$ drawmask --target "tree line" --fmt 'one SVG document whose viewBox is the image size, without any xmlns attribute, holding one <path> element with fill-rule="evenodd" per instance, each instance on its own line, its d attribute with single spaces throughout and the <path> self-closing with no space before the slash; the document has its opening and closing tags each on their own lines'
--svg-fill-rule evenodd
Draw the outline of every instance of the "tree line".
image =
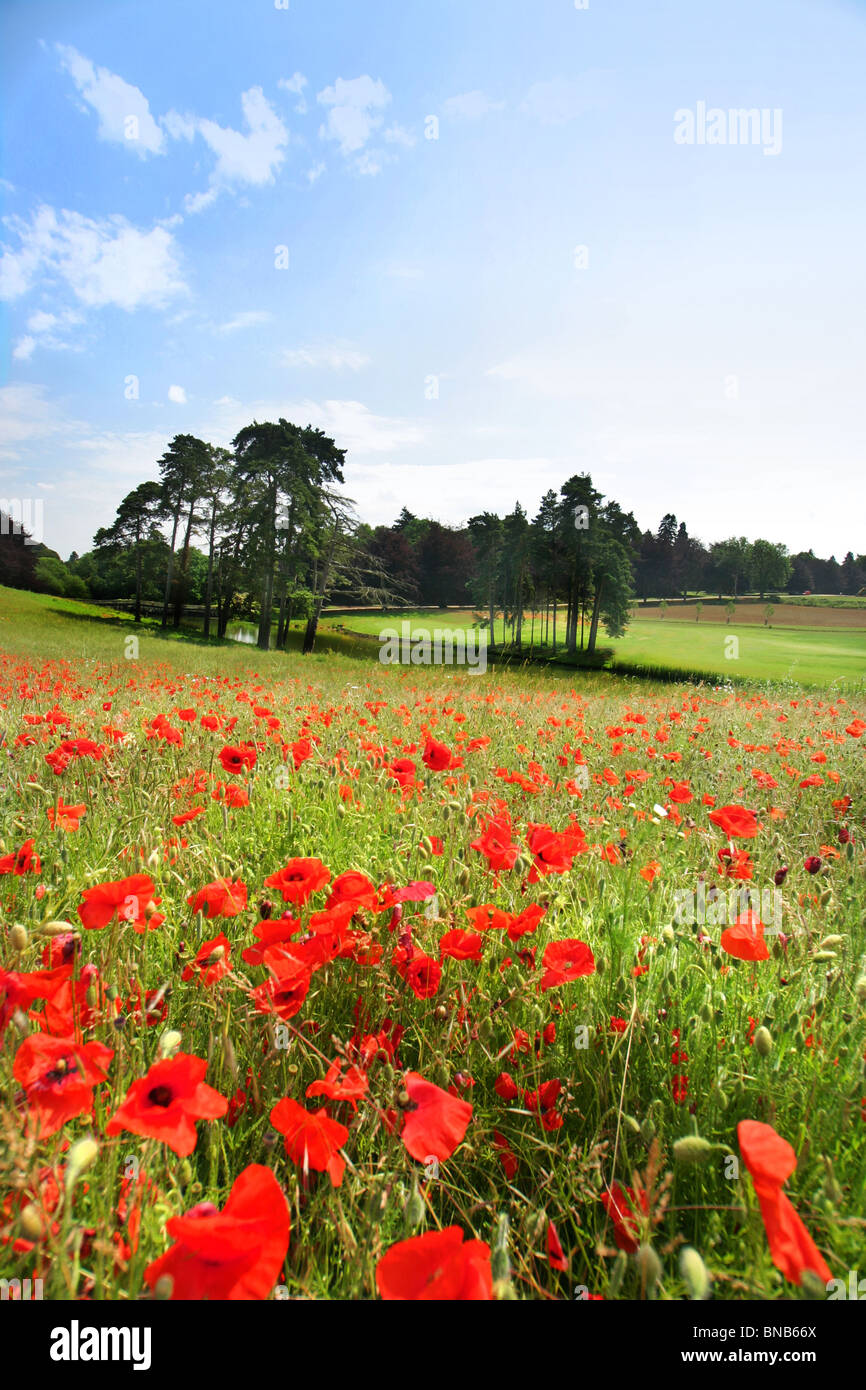
<svg viewBox="0 0 866 1390">
<path fill-rule="evenodd" d="M 65 562 L 44 546 L 29 545 L 5 517 L 0 525 L 0 583 L 83 598 L 129 600 L 137 622 L 155 606 L 162 626 L 179 628 L 192 604 L 204 635 L 224 637 L 230 622 L 242 618 L 256 623 L 258 646 L 285 649 L 292 621 L 304 623 L 303 651 L 311 650 L 324 603 L 352 606 L 472 606 L 483 614 L 494 641 L 517 646 L 556 645 L 560 634 L 568 652 L 596 652 L 600 626 L 612 637 L 623 634 L 633 600 L 666 599 L 704 593 L 736 598 L 755 591 L 761 598 L 790 593 L 859 594 L 866 588 L 866 556 L 847 553 L 841 564 L 804 552 L 791 556 L 782 543 L 733 537 L 706 546 L 669 512 L 654 531 L 641 531 L 632 513 L 596 490 L 589 474 L 576 474 L 546 494 L 532 520 L 518 502 L 507 516 L 486 510 L 454 528 L 404 510 L 391 527 L 361 524 L 342 492 L 345 451 L 319 429 L 282 420 L 252 424 L 239 431 L 227 450 L 187 434 L 176 435 L 158 462 L 159 479 L 142 482 L 121 500 L 112 524 L 96 532 L 92 550 Z"/>
</svg>

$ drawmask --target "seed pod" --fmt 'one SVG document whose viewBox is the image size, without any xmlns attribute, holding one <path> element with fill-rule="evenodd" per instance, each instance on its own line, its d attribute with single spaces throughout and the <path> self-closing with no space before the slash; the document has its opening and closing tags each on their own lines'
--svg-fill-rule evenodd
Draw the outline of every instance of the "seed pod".
<svg viewBox="0 0 866 1390">
<path fill-rule="evenodd" d="M 22 1207 L 19 1216 L 19 1224 L 21 1232 L 24 1238 L 35 1243 L 41 1240 L 44 1234 L 44 1225 L 39 1208 L 34 1203 L 29 1203 Z"/>
<path fill-rule="evenodd" d="M 858 977 L 854 987 L 856 996 L 860 1003 L 866 1003 L 866 975 Z"/>
<path fill-rule="evenodd" d="M 687 1135 L 674 1142 L 673 1149 L 675 1161 L 688 1166 L 705 1164 L 715 1151 L 716 1146 L 698 1135 Z"/>
<path fill-rule="evenodd" d="M 641 1277 L 642 1283 L 649 1288 L 654 1286 L 659 1282 L 662 1272 L 661 1261 L 652 1246 L 644 1242 L 638 1249 L 636 1258 Z"/>
<path fill-rule="evenodd" d="M 819 944 L 819 950 L 826 950 L 833 949 L 842 945 L 844 941 L 844 937 L 840 935 L 827 935 Z"/>
<path fill-rule="evenodd" d="M 76 1142 L 68 1152 L 65 1174 L 65 1186 L 68 1193 L 73 1188 L 81 1174 L 94 1163 L 99 1153 L 99 1148 L 96 1142 L 89 1136 Z"/>
<path fill-rule="evenodd" d="M 762 1026 L 756 1030 L 754 1037 L 754 1044 L 755 1050 L 761 1058 L 765 1058 L 769 1056 L 773 1048 L 773 1040 L 770 1031 L 766 1027 Z"/>
<path fill-rule="evenodd" d="M 423 1223 L 425 1215 L 425 1205 L 416 1181 L 405 1207 L 405 1217 L 407 1225 L 413 1230 Z"/>
<path fill-rule="evenodd" d="M 16 952 L 21 953 L 27 948 L 29 941 L 28 933 L 25 927 L 21 924 L 16 924 L 11 928 L 10 935 L 10 939 L 12 946 Z"/>
<path fill-rule="evenodd" d="M 180 1047 L 182 1042 L 182 1037 L 180 1033 L 175 1030 L 167 1030 L 160 1037 L 157 1047 L 157 1054 L 160 1060 L 172 1057 Z"/>
<path fill-rule="evenodd" d="M 456 872 L 455 879 L 459 887 L 464 889 L 468 886 L 471 879 L 471 873 L 468 867 L 464 865 Z"/>
<path fill-rule="evenodd" d="M 171 1276 L 167 1275 L 162 1275 L 157 1280 L 154 1286 L 153 1295 L 156 1300 L 161 1301 L 168 1301 L 172 1299 L 174 1286 L 174 1282 Z"/>
<path fill-rule="evenodd" d="M 709 1273 L 700 1255 L 694 1248 L 687 1246 L 680 1251 L 679 1264 L 680 1274 L 689 1291 L 690 1298 L 695 1301 L 703 1300 L 709 1297 L 711 1282 Z"/>
</svg>

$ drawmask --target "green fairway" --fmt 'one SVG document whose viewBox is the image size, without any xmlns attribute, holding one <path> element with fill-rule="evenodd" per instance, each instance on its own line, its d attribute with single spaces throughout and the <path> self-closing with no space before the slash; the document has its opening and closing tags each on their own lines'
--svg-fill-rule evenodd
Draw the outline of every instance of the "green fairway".
<svg viewBox="0 0 866 1390">
<path fill-rule="evenodd" d="M 613 648 L 616 661 L 699 670 L 722 678 L 733 676 L 764 680 L 793 680 L 811 685 L 854 684 L 866 678 L 866 630 L 819 627 L 812 628 L 688 622 L 644 616 L 639 610 L 624 637 L 613 640 L 601 632 L 598 645 Z M 419 610 L 397 614 L 364 612 L 323 620 L 322 630 L 342 629 L 376 638 L 384 628 L 395 628 L 399 633 L 404 622 L 410 623 L 413 634 L 420 629 L 451 631 L 470 630 L 474 624 L 472 611 Z M 530 623 L 523 624 L 524 650 L 529 648 Z M 501 623 L 497 621 L 496 642 L 502 639 Z M 564 626 L 558 623 L 560 643 L 564 638 Z"/>
<path fill-rule="evenodd" d="M 814 685 L 853 684 L 866 676 L 866 633 L 857 631 L 764 627 L 739 625 L 703 627 L 695 623 L 673 622 L 666 619 L 664 623 L 635 620 L 623 638 L 604 644 L 613 646 L 616 660 L 704 669 L 717 674 L 776 680 L 789 679 Z"/>
</svg>

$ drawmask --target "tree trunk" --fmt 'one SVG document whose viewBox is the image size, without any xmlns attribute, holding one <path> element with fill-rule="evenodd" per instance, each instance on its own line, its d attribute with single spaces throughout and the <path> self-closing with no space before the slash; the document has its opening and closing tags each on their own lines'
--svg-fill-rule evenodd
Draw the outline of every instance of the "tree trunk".
<svg viewBox="0 0 866 1390">
<path fill-rule="evenodd" d="M 601 600 L 604 584 L 603 578 L 597 585 L 594 601 L 587 653 L 591 654 L 595 652 Z"/>
<path fill-rule="evenodd" d="M 161 623 L 161 628 L 166 628 L 168 624 L 168 614 L 170 595 L 173 576 L 175 547 L 180 517 L 180 503 L 174 513 L 174 518 L 170 551 L 168 562 Z"/>
<path fill-rule="evenodd" d="M 212 505 L 211 522 L 209 532 L 209 544 L 208 565 L 206 585 L 203 633 L 204 637 L 208 638 L 210 634 L 210 622 L 212 599 L 216 518 L 216 500 L 212 499 Z"/>
</svg>

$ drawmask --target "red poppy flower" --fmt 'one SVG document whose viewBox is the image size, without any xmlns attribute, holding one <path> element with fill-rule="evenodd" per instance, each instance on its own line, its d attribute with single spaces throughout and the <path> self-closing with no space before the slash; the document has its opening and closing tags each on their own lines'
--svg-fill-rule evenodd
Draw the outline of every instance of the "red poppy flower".
<svg viewBox="0 0 866 1390">
<path fill-rule="evenodd" d="M 311 1099 L 322 1094 L 331 1100 L 347 1100 L 355 1111 L 357 1109 L 357 1100 L 367 1092 L 369 1085 L 366 1073 L 354 1066 L 349 1066 L 344 1076 L 341 1075 L 342 1061 L 338 1059 L 331 1064 L 324 1079 L 312 1082 L 306 1089 L 306 1097 Z"/>
<path fill-rule="evenodd" d="M 649 1213 L 648 1197 L 645 1191 L 636 1192 L 630 1188 L 623 1189 L 620 1184 L 615 1182 L 611 1186 L 610 1191 L 602 1193 L 600 1199 L 614 1225 L 614 1238 L 618 1249 L 634 1254 L 638 1249 L 641 1224 L 640 1212 L 645 1218 Z"/>
<path fill-rule="evenodd" d="M 86 813 L 86 807 L 84 803 L 71 806 L 64 805 L 62 795 L 58 800 L 58 806 L 47 808 L 47 816 L 52 827 L 62 829 L 68 832 L 78 831 L 82 819 Z"/>
<path fill-rule="evenodd" d="M 549 1220 L 547 1230 L 547 1245 L 548 1261 L 550 1268 L 562 1272 L 567 1272 L 569 1268 L 569 1263 L 565 1255 L 554 1224 Z"/>
<path fill-rule="evenodd" d="M 203 943 L 196 954 L 194 961 L 185 967 L 182 973 L 182 981 L 188 981 L 195 975 L 201 985 L 210 986 L 225 976 L 230 968 L 230 943 L 223 932 L 219 935 Z"/>
<path fill-rule="evenodd" d="M 334 1188 L 341 1185 L 346 1164 L 339 1151 L 350 1133 L 346 1127 L 329 1117 L 324 1107 L 311 1112 L 290 1098 L 284 1098 L 271 1110 L 270 1119 L 274 1128 L 284 1136 L 286 1154 L 292 1161 L 303 1168 L 327 1172 Z"/>
<path fill-rule="evenodd" d="M 499 1096 L 506 1101 L 510 1101 L 518 1098 L 520 1092 L 518 1087 L 509 1073 L 501 1072 L 494 1083 L 494 1089 Z"/>
<path fill-rule="evenodd" d="M 286 866 L 264 879 L 265 886 L 273 888 L 281 893 L 283 900 L 300 906 L 304 905 L 313 894 L 321 889 L 330 881 L 331 871 L 317 858 L 297 858 L 289 861 Z"/>
<path fill-rule="evenodd" d="M 388 776 L 394 780 L 403 788 L 409 788 L 413 785 L 415 780 L 416 764 L 408 758 L 401 758 L 393 761 L 386 766 L 385 770 Z"/>
<path fill-rule="evenodd" d="M 15 852 L 0 857 L 0 874 L 10 874 L 21 876 L 28 872 L 41 872 L 41 862 L 39 856 L 34 853 L 34 839 L 29 839 Z"/>
<path fill-rule="evenodd" d="M 208 1063 L 190 1054 L 178 1053 L 172 1058 L 159 1061 L 150 1067 L 146 1075 L 131 1085 L 124 1100 L 106 1126 L 106 1135 L 127 1131 L 162 1141 L 181 1157 L 186 1157 L 194 1150 L 196 1143 L 195 1121 L 202 1119 L 212 1120 L 226 1115 L 228 1101 L 204 1081 Z"/>
<path fill-rule="evenodd" d="M 25 1091 L 29 1111 L 41 1138 L 46 1138 L 58 1131 L 68 1119 L 81 1114 L 91 1115 L 93 1105 L 93 1087 L 106 1079 L 108 1066 L 114 1055 L 113 1050 L 96 1041 L 80 1044 L 72 1038 L 58 1038 L 42 1033 L 28 1036 L 16 1051 L 12 1074 Z"/>
<path fill-rule="evenodd" d="M 240 914 L 246 909 L 248 897 L 246 885 L 240 880 L 232 881 L 223 877 L 205 885 L 186 900 L 194 912 L 203 912 L 207 919 L 222 917 L 230 918 Z"/>
<path fill-rule="evenodd" d="M 248 745 L 238 746 L 227 745 L 219 753 L 219 760 L 225 772 L 236 774 L 241 773 L 246 769 L 251 769 L 255 766 L 257 759 L 256 749 Z"/>
<path fill-rule="evenodd" d="M 461 1227 L 454 1226 L 407 1239 L 392 1246 L 377 1263 L 376 1282 L 380 1296 L 385 1300 L 413 1301 L 491 1301 L 493 1296 L 489 1245 L 478 1240 L 465 1241 Z"/>
<path fill-rule="evenodd" d="M 535 932 L 539 923 L 545 915 L 547 909 L 535 904 L 529 904 L 522 912 L 510 920 L 507 927 L 507 933 L 510 941 L 516 941 L 526 934 Z"/>
<path fill-rule="evenodd" d="M 270 973 L 270 978 L 251 992 L 257 1011 L 264 1013 L 272 1013 L 287 1021 L 300 1011 L 310 987 L 311 969 L 308 963 L 285 954 L 278 947 L 266 949 L 264 960 Z"/>
<path fill-rule="evenodd" d="M 756 816 L 744 807 L 739 805 L 727 805 L 710 811 L 709 820 L 720 828 L 730 838 L 755 838 L 758 828 Z"/>
<path fill-rule="evenodd" d="M 803 1273 L 808 1270 L 816 1274 L 826 1286 L 833 1276 L 803 1223 L 781 1187 L 796 1168 L 796 1152 L 770 1125 L 746 1119 L 738 1124 L 738 1140 L 742 1157 L 751 1176 L 759 1202 L 773 1262 L 783 1275 L 797 1285 L 801 1285 Z"/>
<path fill-rule="evenodd" d="M 430 998 L 437 993 L 441 982 L 442 968 L 439 962 L 422 951 L 414 948 L 411 944 L 407 947 L 399 947 L 393 952 L 392 961 L 396 969 L 418 999 Z"/>
<path fill-rule="evenodd" d="M 464 1137 L 473 1113 L 472 1105 L 452 1095 L 414 1072 L 409 1072 L 404 1079 L 404 1087 L 409 1096 L 409 1105 L 401 1138 L 409 1154 L 418 1161 L 425 1162 L 431 1157 L 443 1161 L 450 1158 Z"/>
<path fill-rule="evenodd" d="M 461 759 L 454 759 L 450 749 L 444 744 L 428 736 L 425 743 L 422 760 L 431 771 L 439 772 L 448 770 L 462 765 Z"/>
<path fill-rule="evenodd" d="M 201 1203 L 185 1214 L 168 1220 L 166 1230 L 176 1241 L 166 1253 L 146 1268 L 144 1278 L 152 1290 L 163 1277 L 172 1280 L 172 1300 L 266 1300 L 278 1278 L 289 1245 L 290 1217 L 287 1201 L 272 1172 L 264 1166 L 251 1164 L 238 1175 L 222 1213 L 212 1203 Z"/>
<path fill-rule="evenodd" d="M 811 875 L 818 873 L 822 866 L 822 860 L 820 856 L 816 855 L 810 855 L 804 861 L 804 869 Z"/>
<path fill-rule="evenodd" d="M 753 910 L 748 910 L 739 916 L 734 924 L 723 931 L 721 937 L 721 947 L 730 955 L 740 960 L 753 961 L 767 960 L 771 955 L 764 939 L 764 924 Z"/>
<path fill-rule="evenodd" d="M 154 897 L 156 890 L 152 880 L 147 875 L 137 874 L 121 880 L 98 885 L 83 891 L 83 901 L 78 910 L 79 918 L 86 929 L 102 929 L 117 916 L 118 920 L 140 925 L 145 924 L 145 909 L 151 901 L 160 902 Z"/>
<path fill-rule="evenodd" d="M 440 939 L 440 957 L 448 956 L 457 960 L 481 961 L 482 939 L 480 934 L 467 932 L 460 929 L 455 929 L 444 934 Z"/>
<path fill-rule="evenodd" d="M 545 971 L 540 983 L 541 990 L 545 991 L 584 976 L 591 975 L 595 970 L 595 961 L 592 951 L 586 943 L 575 938 L 550 942 L 545 948 L 542 960 Z"/>
<path fill-rule="evenodd" d="M 487 857 L 489 870 L 498 871 L 512 868 L 519 854 L 519 846 L 511 841 L 512 829 L 511 819 L 508 813 L 500 816 L 488 818 L 483 825 L 483 830 L 479 838 L 471 843 L 470 847 Z"/>
<path fill-rule="evenodd" d="M 377 905 L 378 897 L 376 888 L 365 875 L 354 871 L 348 871 L 338 876 L 332 885 L 326 904 L 326 910 L 347 903 L 353 904 L 356 909 L 366 908 L 371 909 Z"/>
</svg>

